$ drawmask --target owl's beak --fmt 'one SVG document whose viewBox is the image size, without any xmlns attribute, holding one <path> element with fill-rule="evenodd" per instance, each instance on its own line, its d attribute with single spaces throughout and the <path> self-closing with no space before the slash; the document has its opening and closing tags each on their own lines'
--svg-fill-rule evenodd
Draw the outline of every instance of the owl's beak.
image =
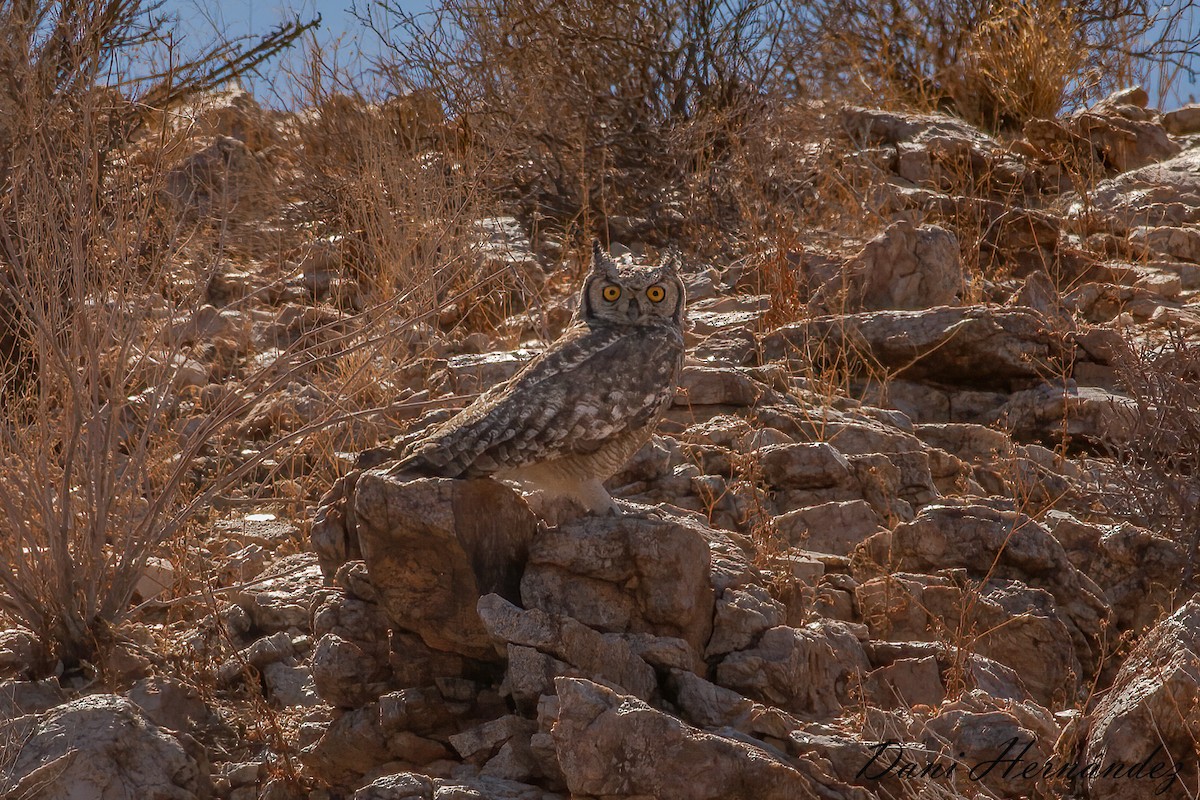
<svg viewBox="0 0 1200 800">
<path fill-rule="evenodd" d="M 636 298 L 629 303 L 627 310 L 627 316 L 630 322 L 636 321 L 641 317 L 640 303 Z"/>
</svg>

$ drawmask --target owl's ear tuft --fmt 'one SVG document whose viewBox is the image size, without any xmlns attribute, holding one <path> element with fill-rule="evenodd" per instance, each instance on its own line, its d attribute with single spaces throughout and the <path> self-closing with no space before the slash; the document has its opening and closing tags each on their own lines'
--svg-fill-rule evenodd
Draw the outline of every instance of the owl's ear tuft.
<svg viewBox="0 0 1200 800">
<path fill-rule="evenodd" d="M 615 268 L 615 263 L 607 251 L 603 247 L 598 239 L 593 239 L 592 248 L 592 268 L 594 272 L 607 272 Z"/>
</svg>

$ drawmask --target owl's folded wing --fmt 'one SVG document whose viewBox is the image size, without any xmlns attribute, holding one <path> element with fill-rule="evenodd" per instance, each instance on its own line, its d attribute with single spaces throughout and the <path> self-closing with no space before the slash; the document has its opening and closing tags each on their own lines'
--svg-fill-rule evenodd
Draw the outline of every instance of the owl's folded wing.
<svg viewBox="0 0 1200 800">
<path fill-rule="evenodd" d="M 484 394 L 471 405 L 416 443 L 394 469 L 445 477 L 478 476 L 568 456 L 594 452 L 613 439 L 647 427 L 667 408 L 674 394 L 683 352 L 682 336 L 674 329 L 643 328 L 634 332 L 617 328 L 590 329 L 582 326 L 571 331 L 504 384 Z"/>
</svg>

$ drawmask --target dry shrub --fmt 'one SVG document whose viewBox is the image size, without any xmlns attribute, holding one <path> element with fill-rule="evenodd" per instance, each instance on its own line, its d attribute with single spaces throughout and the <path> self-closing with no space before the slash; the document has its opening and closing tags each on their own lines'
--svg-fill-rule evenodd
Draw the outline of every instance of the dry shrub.
<svg viewBox="0 0 1200 800">
<path fill-rule="evenodd" d="M 457 133 L 444 119 L 442 109 L 429 91 L 407 93 L 383 102 L 370 102 L 354 77 L 338 73 L 330 57 L 313 48 L 307 73 L 296 77 L 306 111 L 298 120 L 300 194 L 305 200 L 304 217 L 321 236 L 334 244 L 341 269 L 367 287 L 370 300 L 392 303 L 393 311 L 413 321 L 418 319 L 448 327 L 492 330 L 507 314 L 525 309 L 537 298 L 543 282 L 540 267 L 518 271 L 487 255 L 487 233 L 479 222 L 497 213 L 489 187 L 495 182 L 497 165 L 476 151 L 463 148 Z"/>
<path fill-rule="evenodd" d="M 1174 331 L 1159 346 L 1128 346 L 1117 362 L 1118 374 L 1134 403 L 1125 416 L 1128 431 L 1115 431 L 1117 442 L 1112 448 L 1115 465 L 1101 500 L 1112 514 L 1175 540 L 1184 547 L 1185 565 L 1182 583 L 1185 597 L 1195 579 L 1200 553 L 1200 348 L 1182 332 Z"/>
<path fill-rule="evenodd" d="M 910 0 L 900 3 L 878 3 L 873 0 L 818 0 L 802 9 L 792 33 L 816 56 L 810 63 L 809 80 L 818 91 L 871 103 L 896 103 L 921 110 L 949 109 L 984 127 L 1018 126 L 1032 117 L 1051 116 L 1061 108 L 1079 105 L 1132 81 L 1146 78 L 1149 71 L 1164 65 L 1192 68 L 1200 36 L 1188 23 L 1194 3 L 1189 0 L 1158 5 L 1137 0 L 1066 2 L 1059 0 Z"/>
<path fill-rule="evenodd" d="M 442 0 L 428 14 L 412 16 L 393 3 L 381 3 L 379 14 L 368 20 L 390 46 L 379 67 L 397 90 L 431 90 L 456 123 L 465 140 L 499 163 L 506 198 L 518 202 L 533 217 L 545 217 L 588 235 L 612 225 L 618 238 L 675 226 L 682 215 L 677 196 L 693 172 L 725 147 L 724 130 L 755 105 L 762 90 L 786 67 L 790 54 L 776 46 L 783 5 L 773 0 L 706 0 L 696 3 L 661 0 L 562 3 L 538 0 L 472 2 Z"/>
<path fill-rule="evenodd" d="M 246 473 L 244 468 L 206 479 L 194 467 L 250 404 L 235 392 L 205 402 L 183 390 L 190 352 L 176 321 L 200 306 L 203 281 L 177 281 L 172 269 L 178 220 L 163 216 L 156 196 L 167 177 L 162 165 L 135 166 L 124 157 L 126 138 L 138 125 L 147 98 L 168 101 L 216 76 L 234 74 L 282 42 L 277 38 L 247 49 L 223 48 L 219 60 L 189 62 L 178 85 L 169 71 L 142 79 L 135 102 L 110 88 L 128 76 L 111 71 L 128 60 L 131 49 L 154 41 L 165 32 L 137 0 L 90 4 L 43 2 L 9 5 L 0 14 L 0 97 L 6 146 L 0 159 L 4 190 L 0 198 L 0 297 L 8 349 L 17 356 L 4 365 L 5 417 L 0 423 L 0 608 L 37 634 L 47 650 L 37 672 L 59 659 L 69 666 L 95 656 L 130 609 L 130 601 L 150 555 L 204 510 L 215 494 Z"/>
<path fill-rule="evenodd" d="M 1006 7 L 1000 7 L 969 36 L 962 59 L 960 76 L 950 82 L 949 88 L 956 107 L 963 116 L 993 130 L 1018 127 L 1027 119 L 1053 118 L 1066 102 L 1086 97 L 1090 87 L 1088 83 L 1099 78 L 1087 69 L 1087 49 L 1078 42 L 1077 12 L 1073 5 L 1043 0 L 1023 0 Z"/>
</svg>

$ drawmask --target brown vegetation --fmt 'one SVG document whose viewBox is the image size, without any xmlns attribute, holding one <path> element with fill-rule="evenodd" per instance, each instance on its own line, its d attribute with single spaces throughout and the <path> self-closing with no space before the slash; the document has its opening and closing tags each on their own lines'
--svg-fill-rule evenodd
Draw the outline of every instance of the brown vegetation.
<svg viewBox="0 0 1200 800">
<path fill-rule="evenodd" d="M 6 677 L 59 675 L 71 687 L 122 691 L 169 666 L 210 707 L 224 707 L 245 725 L 234 752 L 254 754 L 280 786 L 346 788 L 389 760 L 385 744 L 321 751 L 335 720 L 371 718 L 372 689 L 418 667 L 460 670 L 438 690 L 531 739 L 528 700 L 512 691 L 508 708 L 491 681 L 499 663 L 465 665 L 459 655 L 430 654 L 414 631 L 325 645 L 361 649 L 367 672 L 290 708 L 266 668 L 308 651 L 321 635 L 382 617 L 351 532 L 333 555 L 310 536 L 319 499 L 359 464 L 394 455 L 399 436 L 423 430 L 515 370 L 568 323 L 576 280 L 593 236 L 643 254 L 678 248 L 688 256 L 695 365 L 655 441 L 620 476 L 619 490 L 678 517 L 613 523 L 628 540 L 671 535 L 684 561 L 702 529 L 721 558 L 725 586 L 690 586 L 711 613 L 691 609 L 672 643 L 614 650 L 645 695 L 688 708 L 685 680 L 713 680 L 697 691 L 733 691 L 754 735 L 795 757 L 808 731 L 798 721 L 837 719 L 859 746 L 870 735 L 931 720 L 940 702 L 964 714 L 1015 714 L 1028 727 L 1054 712 L 1090 713 L 1122 661 L 1157 618 L 1177 610 L 1195 588 L 1200 559 L 1196 200 L 1164 193 L 1149 211 L 1102 200 L 1128 171 L 1169 158 L 1193 141 L 1167 135 L 1159 114 L 1134 92 L 1076 111 L 1154 70 L 1191 67 L 1190 2 L 1157 19 L 1139 2 L 441 1 L 412 16 L 386 0 L 361 21 L 384 41 L 371 88 L 312 44 L 306 69 L 290 77 L 296 107 L 267 111 L 230 81 L 299 42 L 310 26 L 299 21 L 255 41 L 222 43 L 179 64 L 130 73 L 135 50 L 169 65 L 168 25 L 137 0 L 90 4 L 37 0 L 0 6 L 0 662 Z M 980 710 L 972 690 L 1008 680 L 1004 658 L 1060 657 L 1063 687 L 1028 678 L 1033 709 Z M 812 709 L 787 692 L 771 647 L 812 654 L 831 684 Z M 946 692 L 897 709 L 882 700 L 885 670 L 932 669 Z M 617 631 L 566 617 L 560 663 L 607 652 Z M 486 624 L 506 629 L 508 653 L 526 646 L 534 611 L 493 604 Z M 294 580 L 312 608 L 274 608 L 256 618 L 255 586 Z M 930 532 L 963 534 L 973 547 L 935 558 L 921 549 Z M 399 740 L 457 766 L 441 732 Z M 852 692 L 827 651 L 866 665 Z M 544 553 L 536 569 L 547 587 L 571 572 Z M 0 738 L 0 776 L 21 749 Z M 638 550 L 665 582 L 679 576 Z"/>
</svg>

